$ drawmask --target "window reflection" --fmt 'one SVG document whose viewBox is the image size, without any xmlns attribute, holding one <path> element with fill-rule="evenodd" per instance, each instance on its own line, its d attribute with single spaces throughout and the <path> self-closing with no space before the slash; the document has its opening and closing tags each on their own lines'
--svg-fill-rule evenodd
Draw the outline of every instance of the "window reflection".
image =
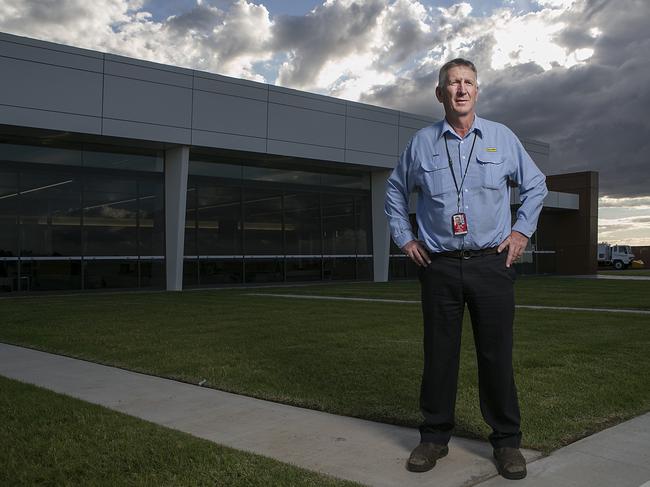
<svg viewBox="0 0 650 487">
<path fill-rule="evenodd" d="M 164 285 L 164 200 L 161 155 L 129 154 L 78 149 L 10 144 L 0 144 L 0 160 L 4 161 L 0 179 L 0 291 L 32 291 L 66 289 L 115 288 Z"/>
<path fill-rule="evenodd" d="M 354 180 L 360 183 L 355 187 L 363 187 L 366 179 L 358 175 L 327 178 L 321 173 L 242 165 L 242 177 L 236 181 L 233 160 L 226 164 L 190 161 L 186 216 L 184 285 L 214 285 L 240 283 L 291 282 L 330 279 L 372 279 L 371 209 L 369 192 L 361 190 L 351 191 L 325 188 L 322 183 L 344 186 Z"/>
<path fill-rule="evenodd" d="M 284 211 L 285 231 L 286 251 L 287 255 L 320 255 L 322 251 L 320 204 L 320 195 L 317 193 L 305 193 L 294 192 L 285 194 L 284 201 Z"/>
<path fill-rule="evenodd" d="M 81 185 L 79 176 L 69 173 L 37 173 L 21 172 L 18 201 L 20 216 L 21 256 L 75 256 L 79 255 L 81 240 L 80 224 L 81 220 Z"/>
<path fill-rule="evenodd" d="M 138 201 L 137 182 L 131 179 L 104 176 L 85 181 L 84 189 L 84 254 L 98 256 L 122 255 L 127 256 L 137 256 L 137 229 Z"/>
<path fill-rule="evenodd" d="M 197 238 L 199 255 L 242 255 L 241 217 L 241 189 L 237 187 L 202 185 L 197 188 Z"/>
<path fill-rule="evenodd" d="M 355 256 L 356 252 L 356 247 L 357 233 L 355 227 L 353 208 L 353 197 L 346 194 L 341 195 L 337 194 L 324 194 L 322 202 L 324 254 Z"/>
<path fill-rule="evenodd" d="M 245 255 L 284 255 L 282 209 L 282 193 L 277 191 L 269 191 L 253 188 L 244 190 L 244 231 Z"/>
</svg>

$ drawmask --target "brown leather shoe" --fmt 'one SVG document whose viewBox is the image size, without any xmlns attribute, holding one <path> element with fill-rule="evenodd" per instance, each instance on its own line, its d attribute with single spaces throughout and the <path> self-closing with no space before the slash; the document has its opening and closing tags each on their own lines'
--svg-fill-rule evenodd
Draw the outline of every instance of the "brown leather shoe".
<svg viewBox="0 0 650 487">
<path fill-rule="evenodd" d="M 407 470 L 414 472 L 425 472 L 433 468 L 436 464 L 437 459 L 440 459 L 448 454 L 448 446 L 429 442 L 421 442 L 412 452 L 407 463 Z"/>
<path fill-rule="evenodd" d="M 525 478 L 527 474 L 526 461 L 518 448 L 506 447 L 501 448 L 495 448 L 493 452 L 499 474 L 507 479 L 516 480 Z"/>
</svg>

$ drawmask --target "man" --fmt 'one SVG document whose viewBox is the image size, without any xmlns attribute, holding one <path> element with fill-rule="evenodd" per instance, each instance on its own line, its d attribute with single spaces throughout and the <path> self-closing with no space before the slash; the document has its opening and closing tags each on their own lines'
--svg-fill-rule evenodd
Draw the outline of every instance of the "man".
<svg viewBox="0 0 650 487">
<path fill-rule="evenodd" d="M 424 364 L 420 396 L 420 405 L 424 420 L 420 428 L 421 442 L 412 452 L 407 464 L 409 471 L 426 472 L 448 453 L 447 444 L 453 430 L 463 312 L 466 304 L 471 316 L 479 373 L 480 406 L 484 419 L 492 429 L 490 438 L 499 473 L 510 480 L 526 477 L 526 462 L 520 452 L 520 415 L 512 365 L 512 332 L 514 316 L 514 261 L 520 257 L 536 227 L 543 200 L 547 193 L 544 177 L 513 133 L 506 126 L 476 117 L 475 108 L 478 97 L 477 72 L 473 62 L 455 58 L 441 68 L 435 96 L 445 109 L 445 119 L 417 132 L 404 151 L 388 181 L 385 208 L 394 242 L 418 265 L 424 326 Z M 510 185 L 518 185 L 522 202 L 513 225 L 510 210 Z M 409 194 L 417 190 L 417 238 L 409 222 L 408 208 Z"/>
</svg>

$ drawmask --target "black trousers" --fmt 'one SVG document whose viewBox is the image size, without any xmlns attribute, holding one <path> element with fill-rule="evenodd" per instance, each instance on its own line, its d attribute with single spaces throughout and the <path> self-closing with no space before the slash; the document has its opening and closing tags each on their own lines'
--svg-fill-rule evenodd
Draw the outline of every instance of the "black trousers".
<svg viewBox="0 0 650 487">
<path fill-rule="evenodd" d="M 480 406 L 484 420 L 493 429 L 489 439 L 494 448 L 505 447 L 519 447 L 521 437 L 519 408 L 512 364 L 515 269 L 505 267 L 507 250 L 499 254 L 490 254 L 464 259 L 431 254 L 431 264 L 419 270 L 424 327 L 424 364 L 421 388 L 420 405 L 424 420 L 420 428 L 421 441 L 448 444 L 454 424 L 454 415 L 457 387 L 463 312 L 466 303 L 470 313 L 477 357 Z"/>
</svg>

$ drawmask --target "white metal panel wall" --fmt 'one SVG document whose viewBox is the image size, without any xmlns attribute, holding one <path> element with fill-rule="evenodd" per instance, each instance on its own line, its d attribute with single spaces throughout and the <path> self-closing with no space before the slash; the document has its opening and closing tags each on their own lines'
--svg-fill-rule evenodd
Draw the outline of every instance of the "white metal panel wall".
<svg viewBox="0 0 650 487">
<path fill-rule="evenodd" d="M 344 162 L 345 140 L 345 102 L 333 98 L 306 93 L 302 93 L 284 88 L 270 86 L 269 90 L 268 119 L 268 152 L 278 154 L 327 160 L 340 162 Z"/>
<path fill-rule="evenodd" d="M 99 53 L 78 49 L 73 49 L 33 40 L 2 35 L 0 40 L 0 120 L 2 124 L 34 127 L 97 134 L 101 133 L 101 117 L 103 56 Z"/>
<path fill-rule="evenodd" d="M 399 115 L 396 111 L 348 102 L 346 125 L 346 161 L 361 161 L 365 164 L 389 168 L 394 168 L 396 157 L 399 151 L 398 142 L 398 129 Z"/>
<path fill-rule="evenodd" d="M 193 71 L 142 62 L 106 54 L 104 74 L 104 87 L 103 114 L 104 120 L 103 135 L 134 138 L 184 144 L 191 144 L 192 97 Z"/>
</svg>

